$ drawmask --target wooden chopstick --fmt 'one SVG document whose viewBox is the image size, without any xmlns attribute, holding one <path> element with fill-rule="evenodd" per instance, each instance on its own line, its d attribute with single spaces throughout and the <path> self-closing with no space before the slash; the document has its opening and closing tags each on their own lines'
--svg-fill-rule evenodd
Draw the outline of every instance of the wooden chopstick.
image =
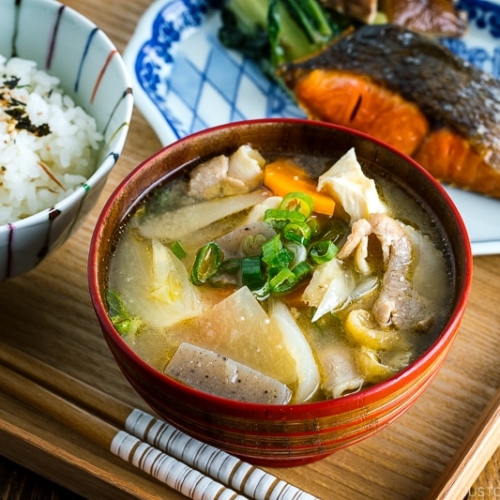
<svg viewBox="0 0 500 500">
<path fill-rule="evenodd" d="M 245 462 L 223 451 L 188 436 L 171 425 L 123 402 L 19 350 L 0 342 L 0 386 L 5 391 L 39 409 L 49 416 L 80 433 L 94 442 L 158 478 L 189 498 L 228 500 L 247 498 L 258 500 L 273 498 L 281 500 L 319 500 L 313 496 L 263 470 Z M 156 465 L 165 461 L 171 473 L 166 475 L 166 467 L 160 468 Z M 190 481 L 180 481 L 185 475 Z M 176 472 L 179 467 L 182 472 L 180 476 Z M 200 484 L 200 488 L 194 488 L 194 484 Z"/>
<path fill-rule="evenodd" d="M 454 500 L 464 498 L 477 478 L 500 444 L 500 390 L 498 390 L 485 408 L 468 435 L 454 455 L 429 493 L 427 500 Z"/>
<path fill-rule="evenodd" d="M 0 386 L 6 392 L 40 410 L 57 421 L 78 432 L 102 447 L 111 451 L 116 455 L 151 475 L 187 497 L 196 500 L 206 500 L 223 498 L 229 500 L 244 500 L 248 498 L 233 491 L 209 477 L 140 440 L 136 437 L 115 427 L 89 412 L 79 407 L 26 377 L 0 364 Z"/>
</svg>

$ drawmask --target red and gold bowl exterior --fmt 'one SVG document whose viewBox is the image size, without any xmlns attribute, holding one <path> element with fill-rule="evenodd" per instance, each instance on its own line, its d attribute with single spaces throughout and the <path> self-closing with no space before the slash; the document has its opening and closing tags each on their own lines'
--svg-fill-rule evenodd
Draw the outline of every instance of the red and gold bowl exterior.
<svg viewBox="0 0 500 500">
<path fill-rule="evenodd" d="M 384 428 L 405 412 L 430 384 L 442 365 L 455 339 L 466 305 L 472 278 L 472 257 L 466 229 L 456 208 L 442 187 L 421 167 L 408 157 L 365 135 L 342 127 L 304 120 L 286 120 L 258 120 L 226 125 L 195 134 L 168 146 L 140 165 L 124 180 L 109 199 L 100 216 L 92 239 L 89 261 L 89 285 L 92 302 L 104 336 L 122 372 L 140 396 L 162 417 L 189 435 L 259 465 L 282 467 L 300 465 L 321 459 L 337 450 L 361 441 Z M 453 305 L 446 325 L 432 346 L 417 360 L 394 377 L 365 390 L 338 399 L 297 405 L 265 405 L 244 403 L 213 396 L 182 385 L 149 366 L 132 351 L 115 330 L 107 315 L 104 301 L 109 256 L 122 221 L 151 188 L 166 178 L 218 154 L 229 153 L 246 142 L 263 151 L 305 153 L 340 156 L 353 146 L 361 162 L 370 162 L 388 171 L 389 175 L 412 195 L 419 197 L 444 228 L 452 248 L 452 265 L 456 275 Z"/>
</svg>

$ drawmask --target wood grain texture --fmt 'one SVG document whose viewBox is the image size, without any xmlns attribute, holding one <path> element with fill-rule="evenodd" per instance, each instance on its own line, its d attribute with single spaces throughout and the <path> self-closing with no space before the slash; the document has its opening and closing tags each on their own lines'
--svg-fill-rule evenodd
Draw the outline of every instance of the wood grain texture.
<svg viewBox="0 0 500 500">
<path fill-rule="evenodd" d="M 321 498 L 374 499 L 424 499 L 500 386 L 498 363 L 500 356 L 500 256 L 483 256 L 474 259 L 474 278 L 470 301 L 457 339 L 439 375 L 424 394 L 409 411 L 393 424 L 375 436 L 317 463 L 291 469 L 271 469 L 272 473 Z M 139 163 L 159 149 L 160 145 L 152 130 L 139 112 L 135 111 L 127 144 L 98 204 L 86 222 L 67 243 L 36 270 L 28 274 L 0 284 L 0 330 L 3 341 L 131 405 L 148 410 L 131 388 L 116 366 L 101 335 L 91 307 L 86 280 L 86 265 L 90 238 L 99 212 L 105 200 L 125 175 Z M 87 498 L 104 499 L 178 499 L 182 497 L 76 433 L 9 395 L 0 391 L 0 454 L 66 488 Z M 66 4 L 93 20 L 122 51 L 150 0 L 66 0 Z M 469 500 L 500 497 L 499 463 L 500 451 L 496 452 L 470 487 Z M 16 473 L 9 472 L 9 479 L 0 474 L 0 496 L 1 500 L 45 498 L 24 488 Z"/>
<path fill-rule="evenodd" d="M 435 483 L 428 496 L 428 500 L 450 500 L 463 497 L 463 494 L 480 474 L 495 452 L 500 441 L 500 389 L 491 400 L 464 441 L 455 453 L 440 477 Z"/>
</svg>

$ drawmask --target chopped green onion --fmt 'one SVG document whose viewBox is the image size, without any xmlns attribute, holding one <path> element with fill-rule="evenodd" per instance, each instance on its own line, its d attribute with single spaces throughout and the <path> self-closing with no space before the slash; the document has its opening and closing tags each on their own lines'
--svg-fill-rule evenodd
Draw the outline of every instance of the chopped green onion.
<svg viewBox="0 0 500 500">
<path fill-rule="evenodd" d="M 340 219 L 336 219 L 330 222 L 330 227 L 326 233 L 321 237 L 326 240 L 326 239 L 331 240 L 335 244 L 340 247 L 342 242 L 344 241 L 349 231 L 349 227 L 348 224 Z"/>
<path fill-rule="evenodd" d="M 295 212 L 298 212 L 303 214 L 305 218 L 308 218 L 312 213 L 314 209 L 314 202 L 311 196 L 307 194 L 300 192 L 292 192 L 285 195 L 280 204 L 279 209 Z"/>
<path fill-rule="evenodd" d="M 314 243 L 310 248 L 309 253 L 310 258 L 316 263 L 319 264 L 327 262 L 333 259 L 338 252 L 338 248 L 332 241 L 328 240 L 325 240 Z"/>
<path fill-rule="evenodd" d="M 226 260 L 225 260 L 221 263 L 220 270 L 222 272 L 230 274 L 234 274 L 239 270 L 241 266 L 241 262 L 240 259 L 236 258 L 230 258 Z"/>
<path fill-rule="evenodd" d="M 179 241 L 174 241 L 170 244 L 170 248 L 174 254 L 177 258 L 181 259 L 185 258 L 187 254 L 186 252 Z"/>
<path fill-rule="evenodd" d="M 269 281 L 269 283 L 271 290 L 276 293 L 280 293 L 285 292 L 291 289 L 296 283 L 296 277 L 294 273 L 290 270 L 288 268 L 284 268 L 275 276 Z"/>
<path fill-rule="evenodd" d="M 243 239 L 241 244 L 241 248 L 244 254 L 251 256 L 260 255 L 262 251 L 262 245 L 266 242 L 266 237 L 260 233 L 255 235 L 248 235 Z"/>
<path fill-rule="evenodd" d="M 218 272 L 223 258 L 222 251 L 216 242 L 210 242 L 200 249 L 197 254 L 191 273 L 191 280 L 196 285 L 200 285 L 206 282 Z"/>
<path fill-rule="evenodd" d="M 292 269 L 301 262 L 307 260 L 307 248 L 303 245 L 297 242 L 292 241 L 285 243 L 285 248 L 293 254 L 293 258 L 289 265 L 290 269 Z"/>
<path fill-rule="evenodd" d="M 246 286 L 251 290 L 258 290 L 262 288 L 265 283 L 265 279 L 262 272 L 261 265 L 261 261 L 260 257 L 247 257 L 249 258 L 244 258 L 241 262 L 242 280 L 242 284 Z"/>
<path fill-rule="evenodd" d="M 290 222 L 283 229 L 283 235 L 285 239 L 289 241 L 294 241 L 306 245 L 309 241 L 311 237 L 311 228 L 304 222 L 300 223 Z"/>
<path fill-rule="evenodd" d="M 266 242 L 262 247 L 263 252 L 262 261 L 268 265 L 272 269 L 278 270 L 283 268 L 287 268 L 293 257 L 292 253 L 285 248 L 284 248 L 279 234 L 278 234 Z"/>
<path fill-rule="evenodd" d="M 296 279 L 296 283 L 300 282 L 304 279 L 312 272 L 312 268 L 306 261 L 300 263 L 291 270 L 294 274 Z"/>
<path fill-rule="evenodd" d="M 286 210 L 272 209 L 266 209 L 264 216 L 264 221 L 271 225 L 274 229 L 281 229 L 288 221 L 288 213 Z"/>
<path fill-rule="evenodd" d="M 272 265 L 275 258 L 275 255 L 279 253 L 283 247 L 279 234 L 270 239 L 262 246 L 263 254 L 262 260 L 268 265 Z"/>
<path fill-rule="evenodd" d="M 306 218 L 303 213 L 279 209 L 269 209 L 265 211 L 264 221 L 269 224 L 276 229 L 281 229 L 289 222 L 304 222 Z"/>
<path fill-rule="evenodd" d="M 254 290 L 252 290 L 252 293 L 256 299 L 262 301 L 267 299 L 270 295 L 271 290 L 270 289 L 269 283 L 266 281 L 262 287 L 258 289 Z"/>
<path fill-rule="evenodd" d="M 311 235 L 314 236 L 317 234 L 318 234 L 320 227 L 318 222 L 316 218 L 310 218 L 306 221 L 307 225 L 311 228 Z"/>
</svg>

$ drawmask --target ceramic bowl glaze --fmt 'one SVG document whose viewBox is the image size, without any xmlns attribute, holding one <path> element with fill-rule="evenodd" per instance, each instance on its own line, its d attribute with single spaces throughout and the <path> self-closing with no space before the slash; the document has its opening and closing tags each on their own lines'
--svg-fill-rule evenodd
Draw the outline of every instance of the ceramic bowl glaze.
<svg viewBox="0 0 500 500">
<path fill-rule="evenodd" d="M 128 133 L 133 104 L 133 100 L 129 78 L 122 59 L 114 45 L 102 31 L 86 18 L 63 4 L 53 0 L 3 0 L 0 4 L 0 54 L 7 58 L 16 56 L 37 62 L 37 68 L 59 78 L 62 89 L 81 107 L 96 120 L 99 132 L 105 136 L 94 173 L 84 184 L 54 206 L 22 220 L 0 226 L 0 280 L 26 273 L 37 266 L 47 256 L 61 246 L 80 224 L 95 204 L 105 184 L 109 174 L 121 154 Z"/>
<path fill-rule="evenodd" d="M 105 338 L 123 373 L 138 393 L 159 415 L 191 436 L 216 446 L 256 464 L 281 467 L 303 464 L 322 458 L 337 450 L 361 441 L 384 428 L 405 412 L 418 398 L 429 385 L 442 365 L 451 347 L 464 312 L 471 282 L 472 268 L 470 245 L 463 222 L 444 189 L 413 161 L 367 136 L 341 127 L 304 120 L 257 120 L 226 125 L 194 134 L 170 145 L 137 167 L 122 183 L 108 201 L 99 218 L 91 244 L 89 266 L 89 284 L 92 301 Z M 243 403 L 209 395 L 176 382 L 143 362 L 128 346 L 115 330 L 106 313 L 105 300 L 108 264 L 120 226 L 125 218 L 152 188 L 160 182 L 167 182 L 179 172 L 215 155 L 231 152 L 244 143 L 251 144 L 262 152 L 314 153 L 338 158 L 353 146 L 361 163 L 383 170 L 412 197 L 418 197 L 426 211 L 441 224 L 451 249 L 449 265 L 455 270 L 456 278 L 452 306 L 445 327 L 428 350 L 411 365 L 390 379 L 357 393 L 333 400 L 286 406 Z"/>
</svg>

